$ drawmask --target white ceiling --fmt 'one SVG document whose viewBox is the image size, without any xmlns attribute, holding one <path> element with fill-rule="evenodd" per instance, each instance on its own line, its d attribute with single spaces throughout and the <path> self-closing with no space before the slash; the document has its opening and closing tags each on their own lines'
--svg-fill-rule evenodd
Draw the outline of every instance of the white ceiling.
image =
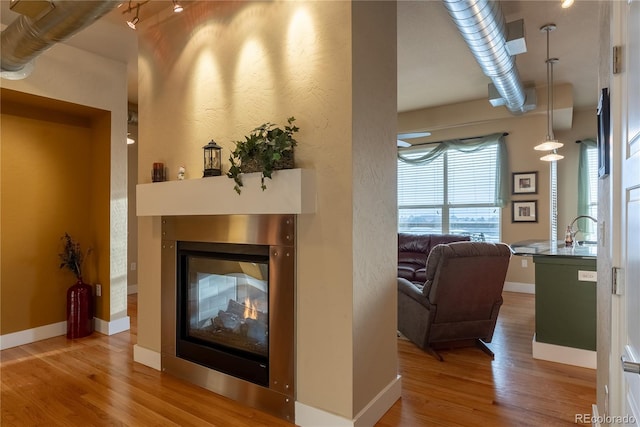
<svg viewBox="0 0 640 427">
<path fill-rule="evenodd" d="M 398 111 L 405 111 L 478 99 L 487 98 L 487 86 L 490 81 L 482 72 L 458 32 L 441 1 L 400 1 L 398 5 Z M 539 28 L 548 23 L 556 23 L 557 29 L 550 34 L 550 56 L 560 58 L 554 67 L 554 83 L 572 83 L 574 87 L 574 104 L 576 108 L 596 106 L 598 93 L 597 84 L 598 15 L 600 7 L 598 1 L 577 1 L 570 9 L 561 9 L 559 0 L 537 1 L 512 1 L 501 1 L 503 13 L 507 22 L 524 19 L 527 52 L 516 57 L 516 63 L 521 79 L 525 83 L 533 82 L 538 86 L 546 86 L 546 33 L 540 32 Z"/>
<path fill-rule="evenodd" d="M 487 86 L 490 81 L 481 71 L 440 1 L 398 1 L 398 112 L 479 99 L 487 99 Z M 574 87 L 574 106 L 578 108 L 595 107 L 598 95 L 597 80 L 598 23 L 599 1 L 579 0 L 570 9 L 561 9 L 559 0 L 533 1 L 508 0 L 502 2 L 503 13 L 508 21 L 524 18 L 527 52 L 516 57 L 516 62 L 522 81 L 527 84 L 533 82 L 538 86 L 546 86 L 546 34 L 539 31 L 539 27 L 551 22 L 557 24 L 557 30 L 551 33 L 551 56 L 561 59 L 554 67 L 554 82 L 559 83 L 572 83 Z M 137 104 L 137 46 L 136 33 L 127 27 L 121 8 L 116 10 L 69 40 L 67 43 L 128 64 L 130 80 L 129 101 Z M 152 15 L 165 15 L 171 12 L 172 1 L 152 0 L 141 8 L 140 17 L 142 23 Z M 0 17 L 3 24 L 11 23 L 17 15 L 8 9 L 9 0 L 0 0 L 2 8 Z"/>
</svg>

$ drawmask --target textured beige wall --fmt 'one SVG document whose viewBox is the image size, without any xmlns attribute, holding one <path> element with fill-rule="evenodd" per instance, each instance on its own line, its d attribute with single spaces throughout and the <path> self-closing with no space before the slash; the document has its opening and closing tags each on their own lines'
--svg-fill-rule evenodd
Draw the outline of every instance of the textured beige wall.
<svg viewBox="0 0 640 427">
<path fill-rule="evenodd" d="M 90 169 L 91 200 L 90 207 L 90 225 L 93 253 L 89 260 L 95 275 L 92 283 L 106 283 L 101 296 L 96 296 L 96 308 L 95 317 L 105 320 L 111 320 L 111 288 L 110 284 L 111 256 L 112 245 L 110 239 L 110 208 L 111 202 L 110 191 L 111 169 L 110 142 L 110 130 L 111 122 L 109 113 L 105 112 L 92 120 L 91 137 L 90 141 L 92 145 Z"/>
<path fill-rule="evenodd" d="M 128 201 L 127 240 L 128 244 L 127 251 L 127 266 L 128 270 L 127 279 L 128 288 L 138 284 L 137 272 L 138 246 L 138 219 L 136 215 L 136 187 L 138 180 L 138 146 L 137 142 L 138 138 L 138 134 L 137 125 L 128 125 L 128 131 L 136 143 L 127 146 L 127 195 Z M 136 263 L 136 269 L 132 271 L 131 267 L 132 263 Z"/>
<path fill-rule="evenodd" d="M 283 124 L 288 116 L 294 115 L 300 128 L 295 166 L 315 169 L 317 183 L 317 213 L 298 217 L 296 370 L 297 401 L 350 419 L 397 374 L 395 331 L 395 149 L 392 142 L 395 131 L 395 4 L 375 5 L 373 19 L 388 28 L 372 26 L 366 30 L 373 38 L 377 31 L 390 37 L 381 53 L 387 62 L 368 82 L 360 82 L 358 94 L 352 87 L 352 66 L 361 69 L 376 59 L 376 52 L 358 43 L 359 55 L 352 52 L 352 14 L 350 2 L 260 2 L 225 3 L 199 2 L 189 9 L 191 15 L 146 28 L 140 41 L 139 164 L 138 182 L 150 182 L 151 163 L 161 161 L 167 163 L 169 179 L 174 179 L 178 166 L 185 165 L 188 180 L 202 177 L 202 147 L 212 138 L 223 147 L 224 169 L 233 143 L 266 120 Z M 159 220 L 142 217 L 139 222 L 139 304 L 138 345 L 160 351 L 160 280 Z M 361 107 L 373 115 L 352 113 Z M 370 192 L 355 200 L 355 193 Z M 380 93 L 372 93 L 379 85 Z"/>
<path fill-rule="evenodd" d="M 611 177 L 598 180 L 598 219 L 600 224 L 605 224 L 604 236 L 597 237 L 605 240 L 604 245 L 605 250 L 599 252 L 597 261 L 598 271 L 604 274 L 598 274 L 597 295 L 597 370 L 596 386 L 597 404 L 600 414 L 621 414 L 619 406 L 623 399 L 621 387 L 617 387 L 619 379 L 616 374 L 611 374 L 617 369 L 609 367 L 618 361 L 613 360 L 618 353 L 612 350 L 612 344 L 618 346 L 617 335 L 612 328 L 615 317 L 611 313 L 616 313 L 619 308 L 617 297 L 612 297 L 612 274 L 608 274 L 614 266 L 614 257 L 620 244 L 614 241 L 618 234 L 619 226 L 615 226 L 613 221 L 620 213 L 613 198 L 619 193 L 613 186 L 616 181 Z M 619 23 L 617 13 L 625 8 L 624 3 L 602 2 L 600 6 L 599 17 L 599 38 L 600 42 L 598 67 L 599 89 L 607 87 L 611 88 L 613 78 L 610 74 L 612 61 L 612 48 L 616 41 L 616 34 L 619 30 Z M 615 120 L 613 124 L 612 141 L 616 141 L 618 133 L 622 129 L 616 129 Z M 616 168 L 615 158 L 616 154 L 612 154 L 613 168 Z M 621 146 L 617 151 L 614 147 L 613 153 L 623 149 Z M 614 109 L 614 118 L 616 114 Z"/>
<path fill-rule="evenodd" d="M 392 2 L 354 2 L 352 15 L 353 31 L 353 114 L 352 136 L 353 168 L 353 289 L 354 295 L 353 316 L 354 352 L 353 357 L 354 381 L 353 392 L 354 416 L 397 376 L 397 372 L 397 191 L 396 131 L 397 125 L 397 82 L 396 4 Z"/>
<path fill-rule="evenodd" d="M 108 296 L 108 308 L 101 319 L 108 321 L 126 316 L 126 251 L 127 209 L 126 186 L 127 179 L 126 164 L 127 84 L 126 65 L 59 43 L 38 57 L 33 72 L 27 79 L 13 81 L 1 79 L 2 87 L 55 100 L 59 100 L 107 111 L 110 117 L 99 126 L 109 129 L 108 139 L 110 160 L 108 219 L 109 234 L 108 251 L 110 259 L 108 267 L 109 274 L 103 285 L 103 290 Z"/>
<path fill-rule="evenodd" d="M 432 130 L 432 135 L 426 141 L 436 141 L 485 135 L 497 132 L 506 132 L 510 134 L 506 138 L 509 161 L 509 172 L 510 182 L 512 172 L 538 171 L 538 190 L 537 194 L 511 196 L 512 200 L 538 200 L 538 223 L 511 223 L 511 203 L 502 209 L 502 242 L 509 243 L 530 239 L 548 239 L 550 231 L 550 164 L 539 160 L 540 154 L 533 149 L 546 135 L 547 124 L 546 113 L 546 88 L 537 88 L 538 106 L 536 110 L 520 116 L 511 115 L 504 107 L 493 108 L 486 99 L 398 114 L 399 132 L 414 130 Z M 575 215 L 577 203 L 577 170 L 579 150 L 574 140 L 595 136 L 595 106 L 593 110 L 573 111 L 572 128 L 556 130 L 556 136 L 566 145 L 559 150 L 565 157 L 558 165 L 559 185 L 559 233 L 566 227 L 565 222 L 571 220 Z M 528 262 L 527 267 L 522 266 L 522 257 L 512 257 L 506 280 L 512 282 L 533 284 L 535 279 L 533 262 Z M 572 101 L 570 86 L 562 85 L 557 88 L 554 106 L 563 109 L 570 108 Z"/>
</svg>

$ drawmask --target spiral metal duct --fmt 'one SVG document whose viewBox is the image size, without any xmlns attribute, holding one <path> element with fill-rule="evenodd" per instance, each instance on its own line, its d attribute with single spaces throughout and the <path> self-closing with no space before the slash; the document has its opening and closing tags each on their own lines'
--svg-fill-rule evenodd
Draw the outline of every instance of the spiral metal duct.
<svg viewBox="0 0 640 427">
<path fill-rule="evenodd" d="M 50 8 L 44 12 L 40 16 L 32 17 L 22 14 L 1 32 L 1 56 L 0 65 L 3 75 L 13 73 L 18 74 L 36 57 L 56 43 L 67 39 L 79 31 L 87 27 L 117 6 L 119 2 L 111 0 L 88 0 L 84 1 L 61 1 L 51 2 Z M 16 4 L 23 0 L 13 0 Z"/>
<path fill-rule="evenodd" d="M 506 23 L 499 2 L 486 0 L 442 0 L 459 31 L 485 75 L 491 79 L 497 91 L 504 99 L 506 107 L 513 113 L 522 113 L 528 110 L 525 106 L 526 97 L 525 90 L 519 76 L 514 59 L 508 52 L 506 43 L 507 37 Z"/>
</svg>

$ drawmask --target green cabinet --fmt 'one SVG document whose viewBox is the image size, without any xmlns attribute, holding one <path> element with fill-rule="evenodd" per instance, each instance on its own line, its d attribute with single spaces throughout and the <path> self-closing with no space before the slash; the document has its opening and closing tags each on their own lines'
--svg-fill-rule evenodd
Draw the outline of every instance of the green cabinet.
<svg viewBox="0 0 640 427">
<path fill-rule="evenodd" d="M 535 308 L 536 342 L 596 351 L 596 281 L 589 281 L 596 275 L 590 272 L 596 272 L 596 258 L 591 258 L 552 256 L 534 256 L 535 270 Z"/>
</svg>

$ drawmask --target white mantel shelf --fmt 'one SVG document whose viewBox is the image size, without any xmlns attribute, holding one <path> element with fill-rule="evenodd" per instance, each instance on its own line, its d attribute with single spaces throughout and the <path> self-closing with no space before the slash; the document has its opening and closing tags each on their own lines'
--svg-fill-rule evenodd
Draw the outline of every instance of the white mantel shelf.
<svg viewBox="0 0 640 427">
<path fill-rule="evenodd" d="M 288 169 L 274 172 L 271 180 L 265 178 L 266 190 L 261 190 L 259 173 L 243 174 L 242 179 L 244 184 L 240 196 L 235 192 L 233 180 L 225 176 L 170 181 L 137 185 L 136 202 L 137 216 L 170 216 L 203 215 L 256 214 L 307 214 L 316 212 L 316 198 L 315 171 L 308 169 Z"/>
</svg>

